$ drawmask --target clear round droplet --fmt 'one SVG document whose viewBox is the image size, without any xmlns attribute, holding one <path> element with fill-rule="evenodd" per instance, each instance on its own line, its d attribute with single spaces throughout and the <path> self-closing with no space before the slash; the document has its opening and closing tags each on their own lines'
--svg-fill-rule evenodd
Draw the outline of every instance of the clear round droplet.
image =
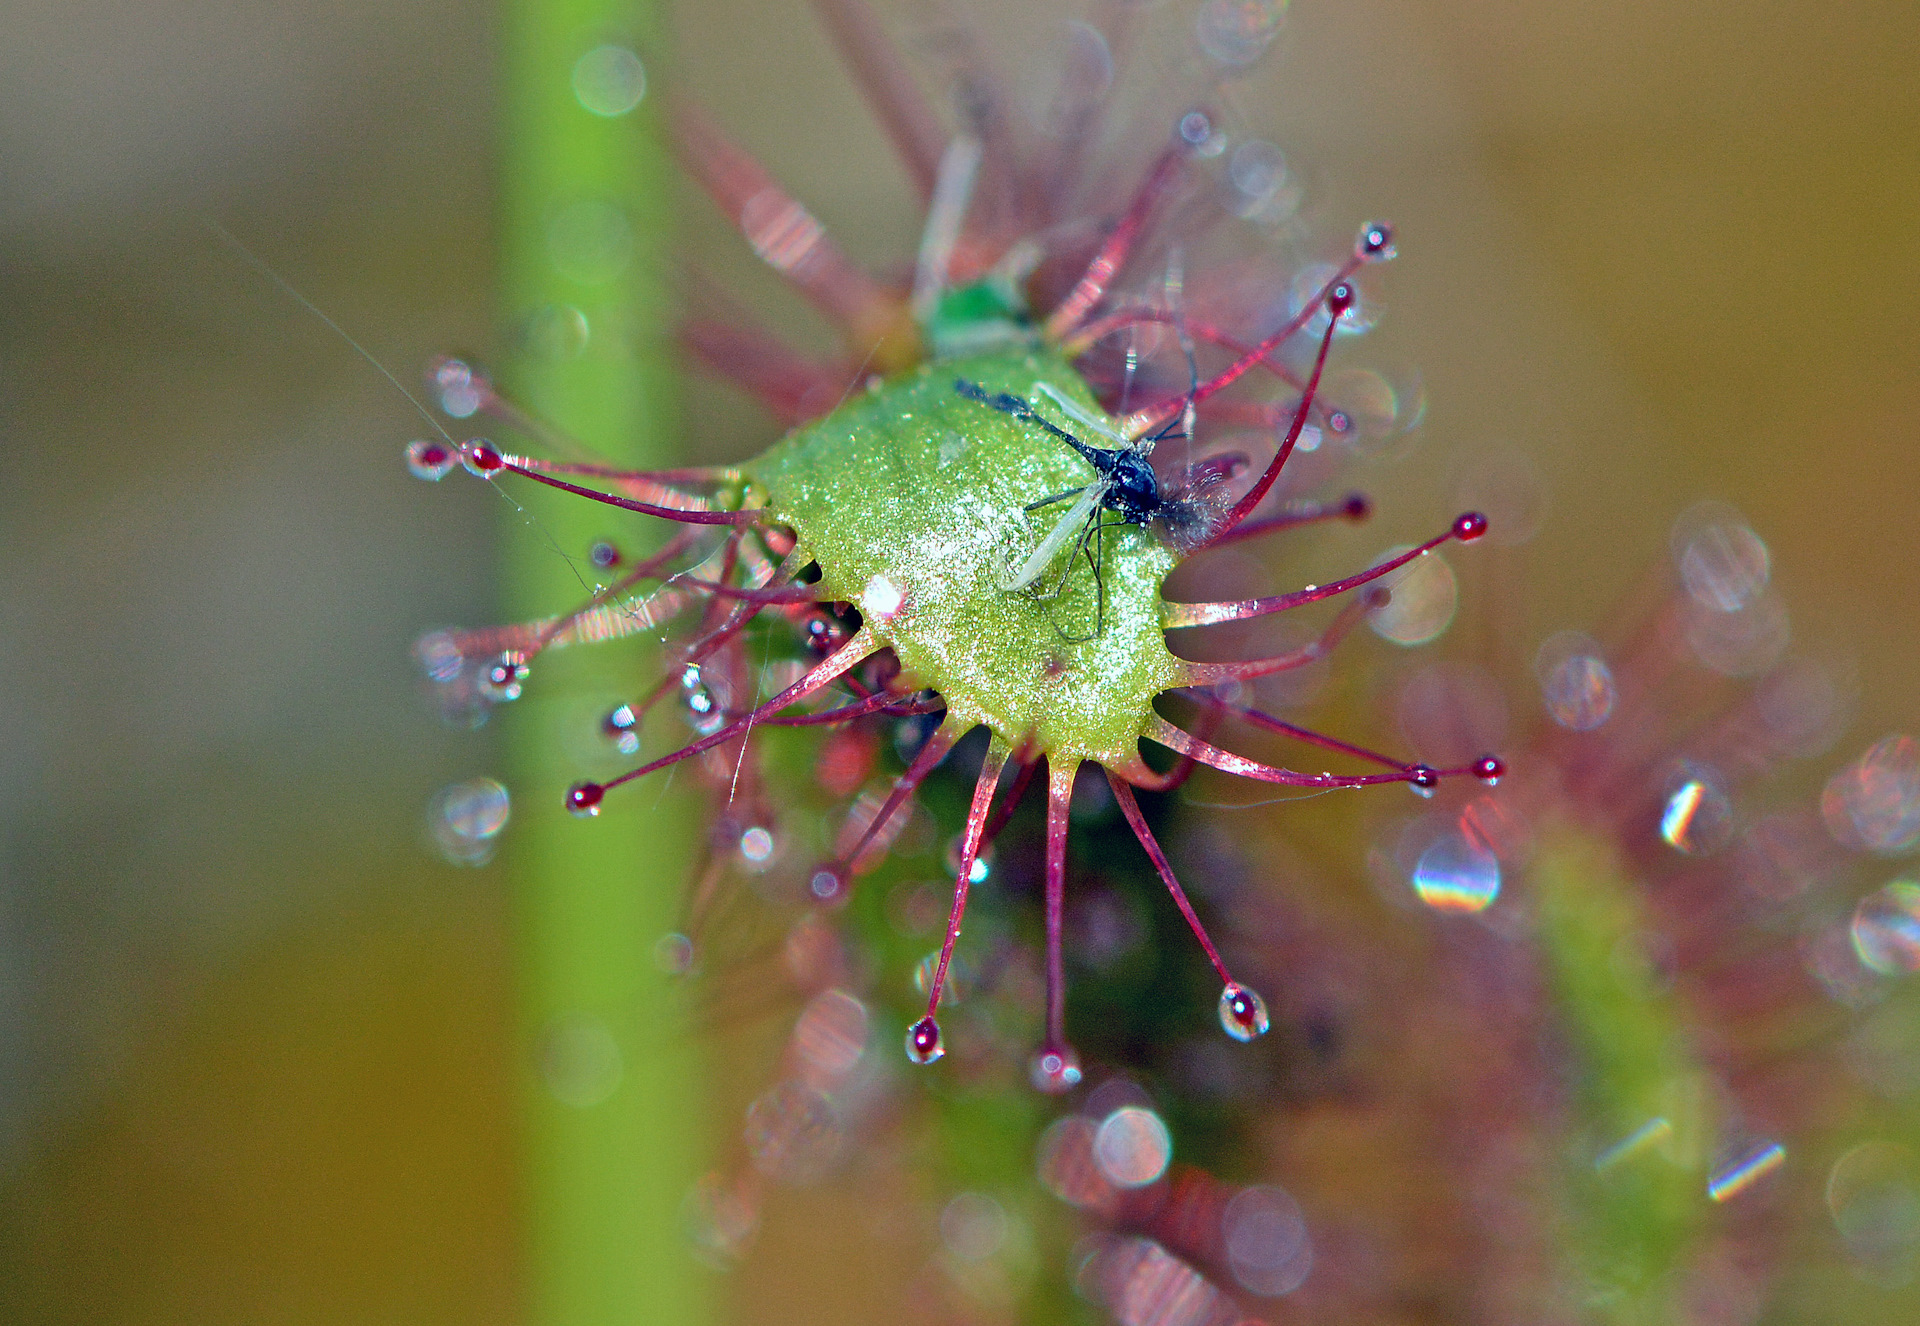
<svg viewBox="0 0 1920 1326">
<path fill-rule="evenodd" d="M 1821 815 L 1835 840 L 1848 847 L 1884 855 L 1901 855 L 1920 843 L 1920 743 L 1901 733 L 1883 738 L 1857 760 L 1829 779 L 1821 796 Z"/>
<path fill-rule="evenodd" d="M 1318 338 L 1324 334 L 1331 315 L 1326 307 L 1328 286 L 1339 273 L 1333 264 L 1317 263 L 1308 265 L 1295 274 L 1289 289 L 1289 314 L 1295 318 L 1312 308 L 1303 325 L 1303 331 L 1308 337 Z M 1340 314 L 1335 336 L 1346 337 L 1361 334 L 1371 329 L 1377 320 L 1370 301 L 1356 285 L 1350 281 L 1342 283 L 1352 299 Z"/>
<path fill-rule="evenodd" d="M 1618 696 L 1611 671 L 1594 642 L 1579 633 L 1561 632 L 1544 641 L 1536 656 L 1536 672 L 1546 710 L 1556 723 L 1573 731 L 1591 731 L 1603 725 L 1611 716 Z"/>
<path fill-rule="evenodd" d="M 480 690 L 489 701 L 503 703 L 515 700 L 522 694 L 525 680 L 530 671 L 525 654 L 517 651 L 503 651 L 486 668 L 480 677 Z"/>
<path fill-rule="evenodd" d="M 622 755 L 636 755 L 640 746 L 640 736 L 638 728 L 638 716 L 630 704 L 622 703 L 609 711 L 602 720 L 601 732 Z"/>
<path fill-rule="evenodd" d="M 1499 859 L 1491 852 L 1469 841 L 1461 834 L 1448 832 L 1422 851 L 1411 874 L 1411 885 L 1420 902 L 1437 911 L 1471 914 L 1484 911 L 1497 899 L 1501 884 Z"/>
<path fill-rule="evenodd" d="M 1082 1081 L 1083 1071 L 1077 1052 L 1070 1047 L 1048 1047 L 1040 1050 L 1030 1058 L 1028 1066 L 1029 1080 L 1035 1089 L 1047 1094 L 1063 1094 L 1076 1086 Z"/>
<path fill-rule="evenodd" d="M 1354 252 L 1357 257 L 1366 262 L 1389 262 L 1398 255 L 1394 229 L 1391 223 L 1376 221 L 1363 224 L 1356 236 Z"/>
<path fill-rule="evenodd" d="M 1676 850 L 1688 855 L 1707 855 L 1724 848 L 1733 836 L 1734 823 L 1731 803 L 1715 771 L 1698 764 L 1683 763 L 1678 771 L 1669 778 L 1659 824 L 1660 837 Z"/>
<path fill-rule="evenodd" d="M 572 74 L 572 87 L 578 104 L 591 113 L 608 119 L 630 113 L 645 97 L 647 81 L 643 64 L 633 50 L 617 45 L 603 45 L 588 51 L 576 61 Z"/>
<path fill-rule="evenodd" d="M 461 463 L 473 476 L 490 479 L 502 469 L 504 460 L 500 452 L 486 439 L 468 439 L 461 447 Z"/>
<path fill-rule="evenodd" d="M 910 1062 L 921 1065 L 930 1064 L 944 1056 L 945 1051 L 939 1027 L 934 1018 L 928 1016 L 915 1023 L 909 1028 L 905 1038 L 905 1050 Z"/>
<path fill-rule="evenodd" d="M 1850 936 L 1855 953 L 1862 964 L 1881 975 L 1900 976 L 1920 970 L 1920 884 L 1905 880 L 1897 880 L 1862 898 L 1856 907 L 1850 926 Z"/>
<path fill-rule="evenodd" d="M 1770 576 L 1770 556 L 1766 546 L 1736 510 L 1722 503 L 1708 502 L 1691 507 L 1676 520 L 1670 541 L 1676 567 L 1688 595 L 1702 607 L 1721 612 L 1734 612 L 1755 601 L 1767 587 Z"/>
<path fill-rule="evenodd" d="M 453 447 L 443 441 L 428 439 L 411 441 L 405 451 L 407 467 L 415 477 L 436 482 L 452 471 L 459 462 L 458 454 Z"/>
<path fill-rule="evenodd" d="M 1172 1140 L 1165 1123 L 1156 1112 L 1142 1106 L 1126 1105 L 1112 1111 L 1098 1124 L 1093 1141 L 1093 1159 L 1102 1176 L 1117 1187 L 1138 1188 L 1153 1183 L 1166 1171 L 1172 1155 Z"/>
<path fill-rule="evenodd" d="M 1268 1033 L 1270 1022 L 1268 1012 L 1263 1000 L 1257 992 L 1236 982 L 1230 982 L 1223 988 L 1218 1007 L 1219 1018 L 1223 1029 L 1236 1041 L 1246 1042 Z"/>
<path fill-rule="evenodd" d="M 1297 1202 L 1284 1189 L 1265 1185 L 1244 1188 L 1227 1203 L 1220 1221 L 1228 1268 L 1241 1288 L 1264 1297 L 1279 1297 L 1295 1291 L 1305 1282 L 1313 1264 L 1313 1245 L 1303 1214 Z"/>
</svg>

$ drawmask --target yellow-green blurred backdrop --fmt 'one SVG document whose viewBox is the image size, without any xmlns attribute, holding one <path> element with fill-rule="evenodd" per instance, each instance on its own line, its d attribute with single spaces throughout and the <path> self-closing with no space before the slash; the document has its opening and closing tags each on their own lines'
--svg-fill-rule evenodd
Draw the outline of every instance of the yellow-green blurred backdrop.
<svg viewBox="0 0 1920 1326">
<path fill-rule="evenodd" d="M 0 47 L 0 1195 L 0 1318 L 21 1322 L 501 1322 L 518 1319 L 508 913 L 498 874 L 443 865 L 423 843 L 422 810 L 434 788 L 493 767 L 488 736 L 441 728 L 415 683 L 405 651 L 419 629 L 490 617 L 498 500 L 476 484 L 418 485 L 398 461 L 419 420 L 376 371 L 224 249 L 202 221 L 225 224 L 409 383 L 435 352 L 491 349 L 492 11 L 465 2 L 14 0 Z M 1227 95 L 1306 174 L 1333 245 L 1362 217 L 1391 216 L 1403 237 L 1377 351 L 1421 366 L 1431 403 L 1421 448 L 1370 476 L 1380 514 L 1354 554 L 1452 513 L 1457 469 L 1487 449 L 1524 448 L 1549 482 L 1549 519 L 1530 549 L 1525 611 L 1536 628 L 1589 624 L 1661 549 L 1671 515 L 1700 496 L 1735 502 L 1770 543 L 1801 641 L 1852 661 L 1861 696 L 1852 745 L 1920 721 L 1920 246 L 1920 10 L 1898 0 L 1831 5 L 1387 0 L 1296 0 L 1281 49 Z M 897 264 L 914 241 L 910 197 L 799 0 L 681 5 L 677 78 L 804 195 L 853 252 Z M 751 409 L 697 386 L 687 409 L 702 455 L 745 454 L 770 436 Z M 686 241 L 760 301 L 771 291 L 690 198 Z M 986 29 L 1032 35 L 1068 13 L 982 4 Z M 843 1320 L 853 1298 L 780 1299 L 782 1321 Z M 778 1282 L 747 1273 L 735 1310 L 760 1321 Z"/>
</svg>

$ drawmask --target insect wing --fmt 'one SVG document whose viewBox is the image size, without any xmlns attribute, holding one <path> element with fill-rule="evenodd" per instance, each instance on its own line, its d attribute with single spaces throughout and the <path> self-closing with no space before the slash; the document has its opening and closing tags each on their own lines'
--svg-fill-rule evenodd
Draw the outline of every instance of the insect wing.
<svg viewBox="0 0 1920 1326">
<path fill-rule="evenodd" d="M 1001 589 L 1011 592 L 1023 589 L 1039 578 L 1064 546 L 1077 536 L 1105 494 L 1107 487 L 1106 483 L 1096 483 L 1085 488 L 1067 511 L 1030 555 L 1001 582 Z"/>
</svg>

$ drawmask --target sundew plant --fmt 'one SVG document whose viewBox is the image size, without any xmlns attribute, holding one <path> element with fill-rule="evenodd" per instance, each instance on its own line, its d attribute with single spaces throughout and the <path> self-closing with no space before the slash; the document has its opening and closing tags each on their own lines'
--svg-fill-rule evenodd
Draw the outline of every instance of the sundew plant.
<svg viewBox="0 0 1920 1326">
<path fill-rule="evenodd" d="M 416 652 L 448 715 L 471 722 L 512 701 L 514 828 L 499 784 L 470 784 L 437 803 L 442 845 L 478 859 L 502 842 L 525 899 L 527 1016 L 535 1081 L 529 1184 L 535 1313 L 550 1320 L 703 1320 L 713 1289 L 691 1266 L 748 1263 L 777 1191 L 845 1174 L 892 1243 L 916 1321 L 1096 1320 L 1188 1326 L 1320 1313 L 1337 1320 L 1755 1320 L 1768 1288 L 1747 1263 L 1779 1230 L 1748 1214 L 1816 1121 L 1793 1120 L 1751 1081 L 1755 1063 L 1806 1059 L 1805 998 L 1755 1030 L 1735 959 L 1692 942 L 1699 912 L 1736 908 L 1728 871 L 1689 870 L 1697 904 L 1652 890 L 1663 868 L 1744 844 L 1732 796 L 1827 725 L 1820 697 L 1764 659 L 1764 545 L 1732 517 L 1675 536 L 1683 594 L 1611 672 L 1598 645 L 1557 637 L 1539 655 L 1545 720 L 1510 779 L 1476 691 L 1429 679 L 1401 715 L 1413 749 L 1389 755 L 1271 711 L 1271 679 L 1330 666 L 1357 625 L 1412 645 L 1444 628 L 1454 581 L 1435 552 L 1500 531 L 1481 511 L 1441 508 L 1393 552 L 1331 581 L 1255 598 L 1187 599 L 1211 559 L 1372 515 L 1366 496 L 1336 488 L 1349 465 L 1418 419 L 1364 363 L 1396 237 L 1388 221 L 1349 217 L 1333 238 L 1301 220 L 1302 190 L 1279 148 L 1240 130 L 1229 88 L 1281 31 L 1283 3 L 1114 4 L 1074 17 L 1040 80 L 1009 80 L 992 38 L 955 13 L 900 26 L 853 0 L 813 5 L 920 203 L 894 254 L 853 253 L 682 84 L 646 15 L 531 4 L 507 28 L 506 303 L 514 350 L 499 372 L 449 357 L 429 377 L 448 428 L 407 448 L 414 474 L 489 483 L 544 549 L 509 565 L 511 624 L 428 633 Z M 1285 822 L 1287 801 L 1398 784 L 1392 832 L 1335 845 L 1333 871 L 1373 869 L 1438 927 L 1421 955 L 1317 914 L 1255 842 L 1163 847 L 1178 790 L 1202 767 L 1273 789 L 1261 826 Z M 1325 1127 L 1333 1106 L 1420 1082 L 1451 1052 L 1425 1113 L 1352 1125 L 1386 1156 L 1443 1117 L 1461 1125 L 1435 1192 L 1382 1192 L 1367 1158 L 1316 1179 L 1273 1135 Z M 833 340 L 789 345 L 675 255 L 667 152 L 712 204 L 677 224 L 722 225 L 817 312 Z M 710 1072 L 679 1032 L 764 1015 L 797 1004 L 772 1077 L 735 1126 L 706 1127 Z M 669 340 L 687 364 L 736 386 L 774 421 L 721 465 L 679 465 Z M 1360 1082 L 1341 1057 L 1355 987 L 1403 992 L 1398 1083 Z M 1914 890 L 1892 883 L 1861 904 L 1850 942 L 1875 974 L 1911 968 Z M 1829 820 L 1911 815 L 1911 748 L 1890 737 Z M 1696 733 L 1689 698 L 1654 700 L 1685 642 L 1711 672 L 1769 678 Z M 1291 613 L 1311 623 L 1285 652 L 1223 660 L 1214 629 Z M 1903 1235 L 1867 1180 L 1838 1202 L 1875 1267 Z M 1685 999 L 1658 983 L 1688 964 L 1703 972 Z M 1784 819 L 1751 852 L 1796 852 Z M 1831 950 L 1832 918 L 1792 918 Z M 1846 981 L 1795 957 L 1814 984 Z"/>
</svg>

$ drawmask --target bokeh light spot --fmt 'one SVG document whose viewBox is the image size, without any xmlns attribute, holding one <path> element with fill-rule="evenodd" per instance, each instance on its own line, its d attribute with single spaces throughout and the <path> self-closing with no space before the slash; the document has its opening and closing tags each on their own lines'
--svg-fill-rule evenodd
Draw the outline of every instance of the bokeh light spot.
<svg viewBox="0 0 1920 1326">
<path fill-rule="evenodd" d="M 1849 927 L 1854 952 L 1862 964 L 1881 975 L 1896 976 L 1920 970 L 1920 884 L 1899 879 L 1860 899 Z"/>
<path fill-rule="evenodd" d="M 644 65 L 632 50 L 619 45 L 602 45 L 586 52 L 576 61 L 572 73 L 572 86 L 576 99 L 583 108 L 595 115 L 611 118 L 630 113 L 643 99 L 648 88 Z"/>
<path fill-rule="evenodd" d="M 1116 1186 L 1128 1188 L 1142 1187 L 1155 1181 L 1164 1173 L 1171 1159 L 1172 1143 L 1169 1130 L 1156 1112 L 1139 1106 L 1123 1106 L 1109 1114 L 1098 1126 L 1093 1143 L 1094 1160 L 1102 1175 Z"/>
<path fill-rule="evenodd" d="M 1482 912 L 1496 900 L 1500 889 L 1501 877 L 1499 861 L 1492 853 L 1470 843 L 1458 833 L 1448 833 L 1427 847 L 1420 855 L 1411 876 L 1412 887 L 1421 901 L 1437 911 L 1471 913 Z"/>
</svg>

